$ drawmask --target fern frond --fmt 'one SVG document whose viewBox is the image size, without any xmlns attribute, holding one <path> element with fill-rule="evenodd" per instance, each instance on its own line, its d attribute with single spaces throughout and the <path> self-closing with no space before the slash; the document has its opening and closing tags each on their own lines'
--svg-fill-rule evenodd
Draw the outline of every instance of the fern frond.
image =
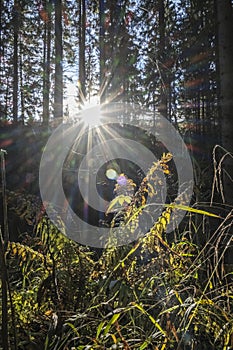
<svg viewBox="0 0 233 350">
<path fill-rule="evenodd" d="M 7 253 L 10 254 L 15 257 L 19 258 L 21 262 L 24 262 L 37 261 L 40 263 L 45 261 L 45 258 L 47 261 L 45 262 L 50 263 L 51 263 L 51 261 L 41 253 L 33 249 L 26 245 L 16 242 L 8 242 L 8 246 Z"/>
</svg>

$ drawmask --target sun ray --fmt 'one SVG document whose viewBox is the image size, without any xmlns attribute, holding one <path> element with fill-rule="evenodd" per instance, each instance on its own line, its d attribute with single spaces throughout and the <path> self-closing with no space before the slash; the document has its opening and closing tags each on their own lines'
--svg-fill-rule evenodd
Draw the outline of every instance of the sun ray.
<svg viewBox="0 0 233 350">
<path fill-rule="evenodd" d="M 76 136 L 74 144 L 68 154 L 67 160 L 69 160 L 72 156 L 72 154 L 77 153 L 75 154 L 80 154 L 80 152 L 75 151 L 81 149 L 81 144 L 83 143 L 83 139 L 79 136 L 83 134 L 84 134 L 85 130 L 85 125 L 83 124 L 84 125 L 79 126 L 77 130 L 77 136 Z M 70 134 L 74 127 L 74 125 L 71 125 L 68 129 L 64 131 L 63 135 L 64 139 L 69 138 L 70 136 Z"/>
<path fill-rule="evenodd" d="M 81 106 L 82 105 L 86 102 L 86 99 L 82 90 L 82 87 L 80 82 L 78 79 L 77 85 L 80 99 Z"/>
<path fill-rule="evenodd" d="M 116 91 L 112 93 L 107 99 L 106 103 L 110 103 L 112 102 L 119 96 L 124 92 L 124 89 L 122 85 L 118 90 L 114 90 Z"/>
<path fill-rule="evenodd" d="M 91 128 L 97 126 L 101 124 L 102 115 L 101 114 L 101 109 L 100 104 L 96 104 L 95 102 L 90 102 L 92 103 L 86 103 L 81 111 L 79 116 L 81 121 L 89 128 Z"/>
<path fill-rule="evenodd" d="M 104 95 L 105 91 L 106 91 L 110 81 L 110 74 L 107 76 L 105 76 L 100 87 L 99 91 L 99 95 L 100 101 Z"/>
</svg>

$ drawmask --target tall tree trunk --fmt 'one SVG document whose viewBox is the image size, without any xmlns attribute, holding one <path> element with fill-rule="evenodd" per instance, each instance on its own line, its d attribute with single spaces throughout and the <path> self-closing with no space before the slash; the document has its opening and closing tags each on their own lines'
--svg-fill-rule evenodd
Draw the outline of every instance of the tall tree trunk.
<svg viewBox="0 0 233 350">
<path fill-rule="evenodd" d="M 100 23 L 99 40 L 100 60 L 100 103 L 104 103 L 105 99 L 105 51 L 105 0 L 99 0 L 99 19 Z"/>
<path fill-rule="evenodd" d="M 220 82 L 220 106 L 222 121 L 222 144 L 225 149 L 233 154 L 233 42 L 232 38 L 233 28 L 233 12 L 232 5 L 230 0 L 216 0 L 218 27 L 218 47 Z M 224 180 L 224 195 L 226 204 L 233 205 L 232 186 L 233 185 L 228 174 L 233 178 L 233 162 L 231 158 L 227 157 L 225 162 L 224 173 L 225 173 Z"/>
<path fill-rule="evenodd" d="M 25 111 L 24 94 L 24 89 L 23 72 L 23 53 L 21 39 L 19 44 L 20 50 L 20 58 L 19 56 L 20 66 L 19 76 L 20 78 L 20 93 L 21 111 L 21 116 L 20 118 L 23 125 L 25 121 Z"/>
<path fill-rule="evenodd" d="M 0 1 L 0 57 L 4 57 L 3 39 L 3 36 L 2 31 L 3 33 L 2 26 L 2 21 L 3 7 L 3 3 L 4 2 Z M 3 102 L 0 102 L 0 120 L 4 119 L 4 107 Z M 0 71 L 3 72 L 4 70 L 4 66 L 2 58 L 0 61 Z M 0 83 L 2 86 L 3 82 L 3 78 L 1 73 Z"/>
<path fill-rule="evenodd" d="M 63 116 L 63 71 L 62 62 L 63 56 L 62 33 L 62 0 L 56 0 L 55 5 L 55 77 L 54 100 L 54 118 L 60 121 L 62 120 Z"/>
<path fill-rule="evenodd" d="M 49 122 L 49 112 L 50 90 L 50 77 L 51 55 L 51 5 L 45 0 L 44 3 L 44 7 L 46 11 L 47 16 L 46 17 L 44 29 L 44 55 L 43 59 L 44 63 L 44 68 L 43 87 L 43 125 L 48 126 Z"/>
<path fill-rule="evenodd" d="M 19 82 L 18 71 L 18 36 L 19 30 L 20 12 L 20 8 L 18 3 L 17 0 L 15 0 L 14 4 L 13 13 L 13 23 L 14 37 L 13 64 L 13 121 L 16 123 L 18 120 L 18 86 Z"/>
<path fill-rule="evenodd" d="M 217 17 L 218 25 L 218 52 L 219 62 L 220 84 L 220 106 L 222 121 L 222 144 L 225 149 L 233 154 L 233 42 L 232 38 L 233 28 L 233 10 L 231 0 L 216 0 Z M 232 194 L 233 182 L 233 159 L 229 156 L 227 156 L 224 161 L 223 176 L 224 197 L 227 211 L 228 210 L 233 207 L 233 198 Z M 227 250 L 226 261 L 227 264 L 233 265 L 233 245 Z M 229 240 L 232 239 L 233 231 L 229 231 Z"/>
<path fill-rule="evenodd" d="M 159 0 L 159 62 L 158 67 L 159 65 L 161 83 L 160 94 L 160 101 L 159 110 L 161 114 L 165 117 L 167 117 L 167 87 L 166 70 L 165 72 L 166 67 L 162 67 L 165 59 L 165 30 L 166 26 L 165 19 L 165 9 L 164 0 Z"/>
<path fill-rule="evenodd" d="M 79 101 L 82 105 L 86 98 L 86 91 L 85 82 L 86 78 L 85 59 L 85 46 L 86 16 L 86 7 L 85 0 L 79 0 Z"/>
</svg>

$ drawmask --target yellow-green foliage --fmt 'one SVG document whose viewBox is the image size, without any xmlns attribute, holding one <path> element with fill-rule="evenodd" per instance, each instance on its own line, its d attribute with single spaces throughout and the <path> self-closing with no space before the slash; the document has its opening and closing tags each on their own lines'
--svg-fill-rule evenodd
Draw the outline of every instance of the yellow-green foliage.
<svg viewBox="0 0 233 350">
<path fill-rule="evenodd" d="M 35 237 L 19 243 L 9 242 L 7 258 L 9 267 L 16 273 L 10 275 L 9 284 L 17 323 L 18 349 L 38 348 L 48 350 L 79 349 L 112 349 L 141 350 L 145 349 L 168 350 L 172 349 L 199 348 L 206 350 L 226 350 L 233 345 L 233 284 L 229 277 L 232 273 L 226 275 L 223 268 L 223 253 L 217 256 L 215 248 L 225 236 L 229 226 L 229 217 L 223 221 L 219 230 L 204 247 L 200 247 L 192 241 L 193 230 L 195 234 L 205 234 L 205 226 L 200 233 L 191 221 L 182 232 L 178 232 L 175 240 L 171 240 L 166 231 L 171 218 L 178 210 L 188 211 L 191 215 L 208 216 L 214 218 L 218 217 L 208 212 L 184 205 L 185 192 L 174 202 L 163 205 L 162 213 L 146 233 L 129 245 L 121 246 L 114 246 L 118 238 L 114 230 L 116 223 L 123 234 L 131 235 L 139 227 L 138 220 L 147 206 L 147 198 L 155 198 L 161 186 L 159 172 L 166 176 L 170 174 L 169 163 L 173 157 L 169 154 L 164 154 L 160 160 L 152 165 L 136 193 L 120 193 L 111 203 L 107 213 L 115 213 L 109 228 L 111 233 L 108 244 L 99 258 L 94 261 L 90 249 L 73 242 L 63 235 L 45 214 L 41 215 L 41 208 L 37 207 L 35 225 Z M 27 197 L 26 203 L 22 199 L 16 208 L 27 221 L 30 216 L 24 215 L 33 207 Z M 61 228 L 62 221 L 57 217 Z M 12 332 L 13 325 L 9 324 Z"/>
</svg>

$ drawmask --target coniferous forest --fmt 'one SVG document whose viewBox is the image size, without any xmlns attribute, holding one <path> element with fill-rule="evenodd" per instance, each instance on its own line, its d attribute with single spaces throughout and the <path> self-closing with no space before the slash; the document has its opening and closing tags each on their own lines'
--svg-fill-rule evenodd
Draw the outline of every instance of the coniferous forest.
<svg viewBox="0 0 233 350">
<path fill-rule="evenodd" d="M 233 350 L 233 83 L 233 4 L 232 0 L 27 0 L 0 0 L 0 273 L 0 350 L 85 350 L 89 349 L 214 350 Z"/>
</svg>

